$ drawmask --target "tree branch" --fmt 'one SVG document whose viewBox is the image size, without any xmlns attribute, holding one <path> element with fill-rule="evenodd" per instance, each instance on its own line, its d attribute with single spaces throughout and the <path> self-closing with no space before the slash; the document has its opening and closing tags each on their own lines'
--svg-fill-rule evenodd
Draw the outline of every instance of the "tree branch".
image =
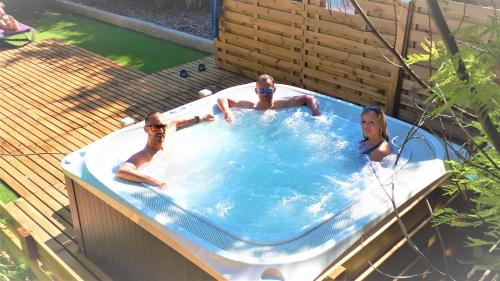
<svg viewBox="0 0 500 281">
<path fill-rule="evenodd" d="M 382 44 L 389 50 L 390 50 L 403 69 L 423 88 L 432 93 L 436 92 L 411 69 L 399 52 L 384 39 L 375 27 L 366 14 L 362 9 L 357 0 L 351 0 L 351 2 L 364 21 L 369 27 L 371 31 Z M 488 115 L 483 110 L 475 110 L 477 115 L 479 116 L 479 120 L 486 133 L 492 142 L 497 152 L 500 153 L 500 135 Z M 439 4 L 434 0 L 426 0 L 429 6 L 433 12 L 435 22 L 436 20 L 436 12 L 441 15 L 441 20 L 445 25 L 436 22 L 443 38 L 449 37 L 455 45 L 455 52 L 448 51 L 453 55 L 458 53 L 458 48 L 454 39 L 439 8 Z M 458 71 L 457 75 L 459 75 L 460 79 L 468 79 L 468 75 L 462 60 L 460 59 L 461 63 L 459 63 Z M 446 26 L 447 32 L 440 29 Z M 433 6 L 437 6 L 437 11 L 434 11 Z M 445 38 L 445 43 L 448 48 L 448 43 Z"/>
<path fill-rule="evenodd" d="M 458 57 L 458 67 L 456 70 L 458 78 L 463 81 L 469 82 L 469 75 L 462 59 L 459 53 L 458 47 L 454 37 L 451 32 L 440 8 L 438 1 L 434 0 L 426 0 L 428 6 L 445 44 L 450 54 Z M 475 111 L 479 118 L 479 121 L 493 145 L 497 153 L 500 153 L 500 135 L 487 113 L 479 108 L 475 109 Z M 475 94 L 475 88 L 470 89 L 471 94 Z"/>
</svg>

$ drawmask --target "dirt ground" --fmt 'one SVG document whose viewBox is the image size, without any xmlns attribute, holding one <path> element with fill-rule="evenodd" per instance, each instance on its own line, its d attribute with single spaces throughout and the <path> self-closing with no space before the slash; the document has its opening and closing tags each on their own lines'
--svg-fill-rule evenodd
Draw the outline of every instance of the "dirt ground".
<svg viewBox="0 0 500 281">
<path fill-rule="evenodd" d="M 211 17 L 208 5 L 200 8 L 191 10 L 186 8 L 182 1 L 172 2 L 175 4 L 167 5 L 160 7 L 156 6 L 148 1 L 124 0 L 70 0 L 70 1 L 129 17 L 138 19 L 156 24 L 165 27 L 184 32 L 201 37 L 210 39 L 211 29 Z"/>
</svg>

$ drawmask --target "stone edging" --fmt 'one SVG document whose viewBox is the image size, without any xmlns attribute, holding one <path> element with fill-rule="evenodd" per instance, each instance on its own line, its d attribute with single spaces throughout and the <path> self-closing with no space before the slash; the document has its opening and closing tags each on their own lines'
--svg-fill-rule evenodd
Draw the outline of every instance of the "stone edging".
<svg viewBox="0 0 500 281">
<path fill-rule="evenodd" d="M 185 46 L 205 52 L 209 53 L 213 53 L 213 41 L 208 39 L 160 26 L 155 24 L 132 18 L 127 17 L 90 7 L 84 5 L 63 0 L 55 0 L 56 3 L 63 8 L 71 12 L 87 17 L 111 24 L 143 33 L 155 37 L 173 42 Z"/>
</svg>

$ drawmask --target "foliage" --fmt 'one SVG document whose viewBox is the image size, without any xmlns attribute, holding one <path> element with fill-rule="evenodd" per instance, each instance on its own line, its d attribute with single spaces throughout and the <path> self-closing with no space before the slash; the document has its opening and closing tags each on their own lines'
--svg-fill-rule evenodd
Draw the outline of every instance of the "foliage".
<svg viewBox="0 0 500 281">
<path fill-rule="evenodd" d="M 432 102 L 436 105 L 435 109 L 430 113 L 432 117 L 438 117 L 445 112 L 456 116 L 455 122 L 459 123 L 463 128 L 475 129 L 476 133 L 473 138 L 468 137 L 467 142 L 471 148 L 469 152 L 469 157 L 462 162 L 450 161 L 452 180 L 445 188 L 448 195 L 453 195 L 462 192 L 469 198 L 470 205 L 467 210 L 461 211 L 450 208 L 441 209 L 437 211 L 436 224 L 446 223 L 455 227 L 466 227 L 474 229 L 474 237 L 468 237 L 465 245 L 472 247 L 474 251 L 474 260 L 464 262 L 474 265 L 475 269 L 486 270 L 500 270 L 500 258 L 498 244 L 500 240 L 500 160 L 499 153 L 491 144 L 479 122 L 467 120 L 461 112 L 468 109 L 485 112 L 489 115 L 495 127 L 499 128 L 500 118 L 500 90 L 497 72 L 500 67 L 500 25 L 495 20 L 487 24 L 482 24 L 464 28 L 461 37 L 471 39 L 475 42 L 460 43 L 460 51 L 457 56 L 451 57 L 442 43 L 433 44 L 428 41 L 423 44 L 424 49 L 428 53 L 411 55 L 407 63 L 414 63 L 432 60 L 435 71 L 430 79 L 433 84 L 433 92 L 427 101 Z M 468 81 L 464 81 L 459 78 L 456 71 L 460 57 L 464 61 L 469 77 Z M 457 112 L 457 108 L 463 109 Z"/>
<path fill-rule="evenodd" d="M 17 258 L 10 255 L 5 250 L 0 247 L 0 281 L 19 280 L 34 280 L 35 278 L 26 261 L 22 258 Z M 5 219 L 0 219 L 0 227 L 5 227 L 6 222 Z"/>
<path fill-rule="evenodd" d="M 464 108 L 479 109 L 489 113 L 498 125 L 498 108 L 500 101 L 500 86 L 495 82 L 496 75 L 495 70 L 499 63 L 500 53 L 500 41 L 498 37 L 500 33 L 500 24 L 492 22 L 489 27 L 482 24 L 471 26 L 463 29 L 463 37 L 475 38 L 477 43 L 469 43 L 460 45 L 460 53 L 456 56 L 451 58 L 446 49 L 442 43 L 433 44 L 427 40 L 422 46 L 426 53 L 410 55 L 407 62 L 411 64 L 422 61 L 428 61 L 432 57 L 433 65 L 437 70 L 430 79 L 433 84 L 435 93 L 426 102 L 434 101 L 441 105 L 433 111 L 431 115 L 436 116 L 454 106 Z M 462 81 L 456 74 L 459 58 L 462 58 L 466 66 L 469 76 L 469 81 Z"/>
</svg>

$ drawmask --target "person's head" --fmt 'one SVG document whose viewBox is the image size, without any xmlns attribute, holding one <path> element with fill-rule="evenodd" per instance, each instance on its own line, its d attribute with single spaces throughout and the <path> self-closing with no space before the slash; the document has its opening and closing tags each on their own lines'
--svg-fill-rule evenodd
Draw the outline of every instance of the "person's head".
<svg viewBox="0 0 500 281">
<path fill-rule="evenodd" d="M 380 137 L 388 141 L 387 121 L 385 115 L 382 111 L 380 106 L 376 105 L 373 105 L 364 107 L 361 116 L 361 124 L 363 135 L 365 140 L 372 138 L 376 138 Z"/>
<path fill-rule="evenodd" d="M 274 84 L 274 80 L 271 75 L 266 74 L 262 74 L 264 75 L 261 75 L 257 78 L 256 83 L 255 93 L 259 96 L 259 100 L 264 101 L 272 101 L 273 97 L 273 95 L 276 89 Z"/>
<path fill-rule="evenodd" d="M 156 144 L 160 143 L 160 144 L 164 141 L 166 129 L 167 129 L 167 124 L 164 118 L 161 113 L 157 112 L 151 112 L 146 116 L 144 129 L 148 136 L 148 144 Z"/>
</svg>

